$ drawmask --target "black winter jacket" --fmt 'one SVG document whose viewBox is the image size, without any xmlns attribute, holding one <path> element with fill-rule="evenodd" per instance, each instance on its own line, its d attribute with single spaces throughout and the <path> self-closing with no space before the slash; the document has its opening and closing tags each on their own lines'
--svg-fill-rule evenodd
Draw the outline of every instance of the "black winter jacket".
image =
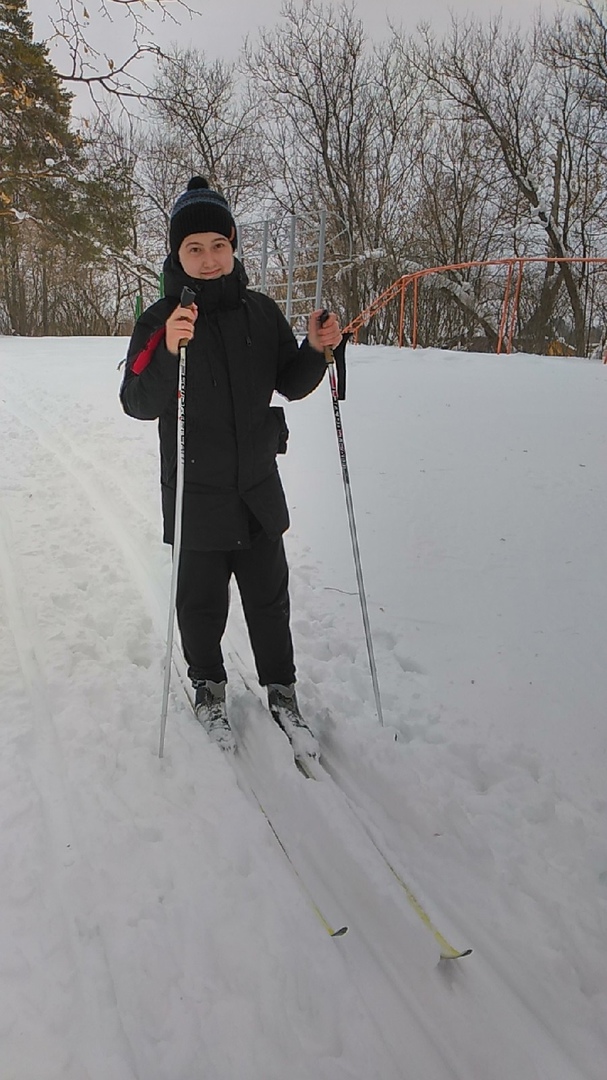
<svg viewBox="0 0 607 1080">
<path fill-rule="evenodd" d="M 290 327 L 277 305 L 267 296 L 248 289 L 245 271 L 237 260 L 231 275 L 208 281 L 193 280 L 169 257 L 165 264 L 165 298 L 148 307 L 136 324 L 129 347 L 120 396 L 125 413 L 141 420 L 159 420 L 162 501 L 165 543 L 173 542 L 177 444 L 178 359 L 166 350 L 163 326 L 179 300 L 183 284 L 195 290 L 198 313 L 194 336 L 187 350 L 185 416 L 185 458 L 182 547 L 197 550 L 229 550 L 249 547 L 252 523 L 258 522 L 271 539 L 277 538 L 288 528 L 289 520 L 285 497 L 276 464 L 276 454 L 285 449 L 287 432 L 283 409 L 269 406 L 274 390 L 290 400 L 303 398 L 318 386 L 327 368 L 324 356 L 311 348 L 306 338 L 299 347 Z"/>
</svg>

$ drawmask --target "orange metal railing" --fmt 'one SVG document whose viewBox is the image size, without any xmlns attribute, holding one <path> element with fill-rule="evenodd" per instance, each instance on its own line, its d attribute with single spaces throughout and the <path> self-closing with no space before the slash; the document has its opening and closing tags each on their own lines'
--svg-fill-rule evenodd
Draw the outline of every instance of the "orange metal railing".
<svg viewBox="0 0 607 1080">
<path fill-rule="evenodd" d="M 413 348 L 418 346 L 418 319 L 419 285 L 424 278 L 449 271 L 457 271 L 490 266 L 504 266 L 507 270 L 496 349 L 496 353 L 511 353 L 518 314 L 525 266 L 529 264 L 558 264 L 563 263 L 607 265 L 607 258 L 591 257 L 570 257 L 564 258 L 536 256 L 532 257 L 515 256 L 489 260 L 465 262 L 422 269 L 402 276 L 394 282 L 344 328 L 344 332 L 351 332 L 354 342 L 358 341 L 359 331 L 380 311 L 398 297 L 400 301 L 399 308 L 398 343 L 402 348 L 405 336 L 406 301 L 409 287 L 412 286 L 411 333 L 409 339 Z M 602 361 L 607 364 L 607 350 Z"/>
</svg>

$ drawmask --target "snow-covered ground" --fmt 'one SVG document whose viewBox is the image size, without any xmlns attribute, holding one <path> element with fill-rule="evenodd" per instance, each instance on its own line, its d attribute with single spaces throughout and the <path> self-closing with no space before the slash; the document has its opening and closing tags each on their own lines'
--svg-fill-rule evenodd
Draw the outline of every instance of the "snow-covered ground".
<svg viewBox="0 0 607 1080">
<path fill-rule="evenodd" d="M 291 447 L 281 466 L 294 518 L 288 538 L 301 702 L 321 740 L 328 775 L 307 781 L 294 769 L 286 741 L 250 689 L 251 660 L 236 596 L 229 628 L 230 706 L 242 748 L 232 762 L 206 741 L 174 676 L 163 761 L 157 755 L 170 559 L 161 543 L 156 427 L 123 416 L 117 398 L 124 343 L 114 339 L 24 340 L 0 338 L 0 882 L 0 1077 L 4 1080 L 594 1080 L 605 1080 L 607 1056 L 607 367 L 585 361 L 350 347 L 348 399 L 342 411 L 386 726 L 377 723 L 359 608 L 328 385 L 288 409 Z M 446 962 L 375 845 L 413 890 L 443 934 L 472 957 Z M 332 940 L 325 924 L 350 926 L 346 936 Z M 261 802 L 290 856 L 289 862 L 256 801 Z"/>
</svg>

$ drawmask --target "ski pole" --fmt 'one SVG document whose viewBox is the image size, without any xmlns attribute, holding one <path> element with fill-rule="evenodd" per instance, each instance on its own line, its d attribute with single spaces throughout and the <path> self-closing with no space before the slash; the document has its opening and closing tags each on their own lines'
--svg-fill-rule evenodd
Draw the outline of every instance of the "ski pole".
<svg viewBox="0 0 607 1080">
<path fill-rule="evenodd" d="M 177 462 L 172 570 L 170 592 L 163 695 L 160 725 L 159 759 L 163 757 L 170 682 L 178 577 L 181 546 L 185 453 L 185 412 L 187 340 L 180 340 L 179 347 L 178 395 L 177 410 Z M 181 291 L 180 306 L 187 307 L 195 301 L 195 292 L 186 286 Z"/>
<path fill-rule="evenodd" d="M 384 725 L 378 677 L 374 654 L 369 616 L 364 585 L 361 559 L 355 520 L 353 503 L 339 401 L 335 359 L 332 348 L 326 346 L 324 353 L 328 369 L 337 437 L 353 553 L 370 669 L 378 718 L 381 725 Z M 324 324 L 329 316 L 329 312 L 325 308 L 319 317 L 320 326 Z"/>
</svg>

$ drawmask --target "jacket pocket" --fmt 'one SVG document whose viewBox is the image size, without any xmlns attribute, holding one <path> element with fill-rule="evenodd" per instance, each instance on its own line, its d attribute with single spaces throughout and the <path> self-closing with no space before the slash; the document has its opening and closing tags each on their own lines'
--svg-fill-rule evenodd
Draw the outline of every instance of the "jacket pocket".
<svg viewBox="0 0 607 1080">
<path fill-rule="evenodd" d="M 285 413 L 283 408 L 279 406 L 270 406 L 270 410 L 274 417 L 278 431 L 278 437 L 276 454 L 285 454 L 287 450 L 289 431 L 286 421 Z"/>
</svg>

